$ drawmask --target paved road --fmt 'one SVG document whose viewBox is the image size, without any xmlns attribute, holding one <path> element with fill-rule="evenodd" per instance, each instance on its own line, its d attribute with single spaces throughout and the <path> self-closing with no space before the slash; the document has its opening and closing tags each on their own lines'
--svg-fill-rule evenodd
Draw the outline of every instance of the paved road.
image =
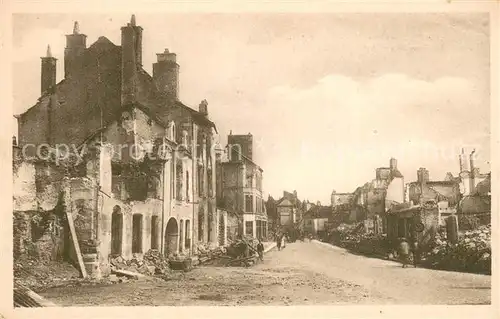
<svg viewBox="0 0 500 319">
<path fill-rule="evenodd" d="M 68 306 L 99 305 L 113 306 L 124 305 L 153 305 L 157 306 L 198 305 L 208 306 L 223 305 L 231 306 L 248 305 L 303 305 L 406 304 L 490 304 L 490 276 L 457 273 L 416 268 L 401 268 L 399 263 L 353 255 L 342 249 L 320 243 L 310 242 L 297 242 L 286 246 L 282 251 L 273 250 L 265 255 L 265 261 L 249 268 L 231 267 L 199 267 L 188 273 L 178 272 L 173 273 L 168 280 L 143 280 L 111 285 L 106 283 L 96 285 L 52 288 L 39 293 L 59 304 Z"/>
<path fill-rule="evenodd" d="M 400 263 L 354 255 L 341 248 L 318 242 L 310 243 L 295 243 L 289 246 L 289 250 L 281 252 L 277 258 L 280 263 L 295 263 L 296 267 L 314 269 L 317 273 L 322 273 L 335 280 L 340 279 L 360 285 L 365 288 L 377 303 L 396 304 L 489 304 L 491 299 L 491 276 L 417 268 L 402 268 Z"/>
</svg>

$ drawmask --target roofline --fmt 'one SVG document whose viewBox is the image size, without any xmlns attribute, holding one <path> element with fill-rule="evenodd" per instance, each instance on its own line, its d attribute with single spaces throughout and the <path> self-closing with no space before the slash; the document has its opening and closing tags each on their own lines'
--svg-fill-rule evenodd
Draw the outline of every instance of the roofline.
<svg viewBox="0 0 500 319">
<path fill-rule="evenodd" d="M 209 119 L 208 117 L 191 107 L 190 107 L 179 100 L 175 100 L 174 103 L 189 110 L 189 111 L 194 113 L 202 117 L 208 122 L 210 123 L 210 126 L 214 128 L 217 134 L 218 134 L 218 131 L 216 126 L 214 122 Z"/>
</svg>

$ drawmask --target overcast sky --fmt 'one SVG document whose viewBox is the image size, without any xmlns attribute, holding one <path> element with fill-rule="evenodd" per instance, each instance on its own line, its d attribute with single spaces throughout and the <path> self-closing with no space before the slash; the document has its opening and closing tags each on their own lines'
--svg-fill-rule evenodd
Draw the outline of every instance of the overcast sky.
<svg viewBox="0 0 500 319">
<path fill-rule="evenodd" d="M 300 198 L 329 203 L 330 191 L 349 192 L 375 177 L 375 167 L 388 166 L 390 157 L 396 157 L 406 183 L 415 180 L 417 168 L 429 168 L 431 180 L 441 180 L 447 171 L 458 174 L 457 152 L 463 146 L 475 147 L 479 157 L 477 161 L 482 171 L 489 171 L 490 144 L 489 59 L 489 23 L 487 14 L 431 14 L 425 13 L 403 14 L 347 14 L 327 13 L 317 14 L 137 14 L 137 24 L 143 27 L 143 67 L 150 73 L 157 54 L 167 48 L 176 53 L 180 67 L 180 97 L 187 104 L 196 108 L 202 99 L 208 99 L 210 117 L 217 125 L 223 144 L 230 129 L 235 134 L 253 133 L 255 160 L 264 168 L 264 189 L 276 198 L 285 190 L 297 190 Z M 58 59 L 58 81 L 62 79 L 65 35 L 71 33 L 74 20 L 80 21 L 80 32 L 87 34 L 88 47 L 100 36 L 105 36 L 115 44 L 120 45 L 120 28 L 129 21 L 131 15 L 87 15 L 14 15 L 14 114 L 21 113 L 35 103 L 40 91 L 40 56 L 45 54 L 47 44 L 51 45 L 53 55 Z"/>
</svg>

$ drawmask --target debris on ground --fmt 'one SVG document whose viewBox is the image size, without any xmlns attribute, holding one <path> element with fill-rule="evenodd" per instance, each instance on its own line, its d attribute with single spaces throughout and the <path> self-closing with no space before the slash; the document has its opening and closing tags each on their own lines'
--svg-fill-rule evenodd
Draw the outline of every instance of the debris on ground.
<svg viewBox="0 0 500 319">
<path fill-rule="evenodd" d="M 235 266 L 241 266 L 248 267 L 256 263 L 257 259 L 257 248 L 258 240 L 252 237 L 245 236 L 240 239 L 234 241 L 225 247 L 219 247 L 207 250 L 206 247 L 198 248 L 199 256 L 198 254 L 200 264 L 208 265 Z"/>
<path fill-rule="evenodd" d="M 50 307 L 57 306 L 52 301 L 47 300 L 34 292 L 28 288 L 18 283 L 14 283 L 13 295 L 14 307 Z"/>
<path fill-rule="evenodd" d="M 169 272 L 169 263 L 168 259 L 163 256 L 158 250 L 151 249 L 147 252 L 141 257 L 138 255 L 134 255 L 132 259 L 126 260 L 121 256 L 117 256 L 110 258 L 110 264 L 113 272 L 115 270 L 120 270 L 137 273 L 150 276 L 153 275 L 163 275 Z"/>
<path fill-rule="evenodd" d="M 181 270 L 187 272 L 192 270 L 193 268 L 192 260 L 190 257 L 182 256 L 174 256 L 173 258 L 169 258 L 169 261 L 170 269 L 175 270 Z"/>
<path fill-rule="evenodd" d="M 82 280 L 79 270 L 69 263 L 61 261 L 43 261 L 32 258 L 21 258 L 14 261 L 13 269 L 14 271 L 14 279 L 15 283 L 36 291 L 43 288 L 58 286 L 62 284 L 80 280 Z"/>
</svg>

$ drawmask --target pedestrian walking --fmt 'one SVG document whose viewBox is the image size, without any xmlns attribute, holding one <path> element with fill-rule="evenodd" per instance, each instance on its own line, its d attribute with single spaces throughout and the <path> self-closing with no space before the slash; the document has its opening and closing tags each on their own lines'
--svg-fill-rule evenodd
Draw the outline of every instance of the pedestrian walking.
<svg viewBox="0 0 500 319">
<path fill-rule="evenodd" d="M 416 268 L 418 264 L 420 261 L 420 252 L 418 244 L 418 242 L 415 238 L 412 242 L 412 246 L 411 248 L 412 250 L 414 267 Z"/>
<path fill-rule="evenodd" d="M 276 237 L 276 242 L 278 250 L 279 252 L 281 249 L 281 245 L 282 239 L 280 234 L 277 234 Z"/>
<path fill-rule="evenodd" d="M 282 248 L 285 248 L 286 246 L 286 236 L 283 235 L 282 238 Z"/>
<path fill-rule="evenodd" d="M 410 252 L 410 247 L 405 237 L 401 238 L 399 246 L 399 256 L 401 261 L 403 265 L 402 267 L 405 268 L 409 264 Z"/>
<path fill-rule="evenodd" d="M 257 250 L 259 257 L 260 260 L 263 261 L 264 246 L 261 240 L 259 238 L 259 242 L 257 246 Z"/>
</svg>

